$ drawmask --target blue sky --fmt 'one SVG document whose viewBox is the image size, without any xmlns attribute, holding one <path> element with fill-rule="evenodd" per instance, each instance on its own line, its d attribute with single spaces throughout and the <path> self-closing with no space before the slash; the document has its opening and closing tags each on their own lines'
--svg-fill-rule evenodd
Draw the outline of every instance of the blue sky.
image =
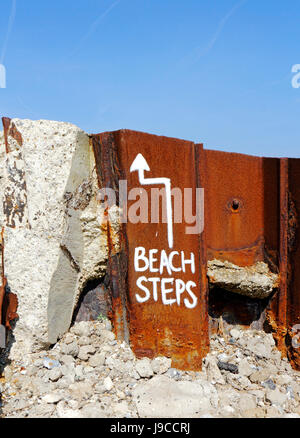
<svg viewBox="0 0 300 438">
<path fill-rule="evenodd" d="M 300 157 L 300 90 L 292 87 L 292 66 L 300 63 L 300 0 L 278 0 L 59 0 L 1 0 L 0 31 L 0 63 L 4 64 L 7 71 L 7 89 L 0 89 L 0 116 L 68 121 L 91 133 L 125 128 L 201 142 L 208 148 L 246 153 L 255 155 Z"/>
</svg>

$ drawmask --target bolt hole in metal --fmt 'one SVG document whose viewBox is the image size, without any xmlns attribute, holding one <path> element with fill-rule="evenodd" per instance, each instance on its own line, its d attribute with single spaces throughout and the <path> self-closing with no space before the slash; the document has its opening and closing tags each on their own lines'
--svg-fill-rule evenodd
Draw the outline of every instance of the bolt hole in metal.
<svg viewBox="0 0 300 438">
<path fill-rule="evenodd" d="M 233 213 L 239 213 L 241 209 L 243 204 L 241 200 L 237 198 L 232 198 L 228 201 L 227 206 L 228 210 L 229 210 Z"/>
<path fill-rule="evenodd" d="M 235 211 L 237 211 L 239 209 L 240 205 L 238 200 L 234 199 L 232 202 L 231 208 Z"/>
</svg>

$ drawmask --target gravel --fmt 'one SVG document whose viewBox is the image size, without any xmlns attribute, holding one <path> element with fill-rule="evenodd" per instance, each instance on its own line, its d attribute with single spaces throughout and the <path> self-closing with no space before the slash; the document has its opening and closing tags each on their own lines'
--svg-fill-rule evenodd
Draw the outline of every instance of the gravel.
<svg viewBox="0 0 300 438">
<path fill-rule="evenodd" d="M 8 363 L 0 380 L 1 403 L 0 414 L 1 418 L 128 418 L 149 417 L 156 415 L 177 418 L 183 415 L 195 417 L 224 418 L 228 417 L 243 418 L 267 417 L 300 418 L 300 372 L 293 370 L 286 359 L 282 359 L 270 335 L 260 331 L 232 329 L 230 333 L 236 342 L 232 343 L 216 335 L 211 338 L 211 351 L 203 361 L 202 371 L 196 372 L 178 370 L 172 367 L 171 359 L 164 357 L 137 359 L 127 344 L 116 340 L 110 324 L 106 322 L 93 321 L 76 323 L 70 330 L 52 349 L 23 356 L 22 360 Z M 165 398 L 166 390 L 168 394 L 167 404 Z"/>
</svg>

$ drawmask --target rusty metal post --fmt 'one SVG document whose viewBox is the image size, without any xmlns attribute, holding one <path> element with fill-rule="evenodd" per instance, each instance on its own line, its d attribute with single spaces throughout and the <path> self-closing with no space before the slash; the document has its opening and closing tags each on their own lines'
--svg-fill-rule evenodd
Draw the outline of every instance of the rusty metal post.
<svg viewBox="0 0 300 438">
<path fill-rule="evenodd" d="M 118 337 L 123 337 L 124 329 L 120 327 L 119 321 L 128 322 L 131 346 L 138 357 L 164 355 L 172 358 L 173 366 L 182 369 L 201 370 L 202 360 L 208 350 L 209 340 L 208 335 L 207 286 L 204 238 L 194 234 L 186 234 L 186 222 L 175 223 L 173 210 L 172 220 L 162 224 L 162 212 L 159 213 L 159 221 L 151 221 L 152 189 L 161 190 L 162 207 L 166 201 L 168 217 L 168 191 L 171 187 L 180 189 L 183 196 L 186 188 L 192 190 L 192 204 L 196 205 L 196 189 L 204 173 L 196 166 L 197 160 L 204 153 L 201 145 L 196 146 L 191 142 L 124 130 L 112 133 L 106 133 L 92 136 L 99 182 L 100 187 L 109 187 L 118 191 L 117 186 L 121 178 L 127 181 L 128 192 L 135 191 L 135 195 L 129 199 L 134 200 L 139 196 L 147 200 L 147 221 L 141 220 L 134 223 L 130 220 L 120 228 L 121 253 L 114 254 L 114 246 L 109 241 L 109 268 L 113 301 L 113 321 Z M 138 167 L 137 158 L 142 156 L 143 168 Z M 134 208 L 134 204 L 129 202 L 128 209 Z"/>
</svg>

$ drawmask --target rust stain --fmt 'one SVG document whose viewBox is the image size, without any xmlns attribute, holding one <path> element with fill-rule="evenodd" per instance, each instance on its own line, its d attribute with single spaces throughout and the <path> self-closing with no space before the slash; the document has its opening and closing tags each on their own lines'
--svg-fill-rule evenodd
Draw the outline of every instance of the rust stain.
<svg viewBox="0 0 300 438">
<path fill-rule="evenodd" d="M 108 210 L 109 206 L 106 199 L 104 203 L 106 220 L 102 226 L 106 230 L 108 249 L 108 279 L 112 303 L 112 321 L 115 333 L 118 339 L 129 341 L 128 320 L 128 289 L 126 280 L 127 276 L 127 244 L 123 226 L 120 223 L 120 229 L 117 237 L 110 223 Z M 91 136 L 91 141 L 94 151 L 99 188 L 110 188 L 115 190 L 117 206 L 119 203 L 119 180 L 123 179 L 122 171 L 119 164 L 118 152 L 114 138 L 113 133 L 105 133 L 101 135 Z"/>
<path fill-rule="evenodd" d="M 23 145 L 23 139 L 21 134 L 18 130 L 15 125 L 10 118 L 4 117 L 3 116 L 2 121 L 4 130 L 4 134 L 6 149 L 6 153 L 7 153 L 11 152 L 9 146 L 8 138 L 9 136 L 13 138 L 17 142 L 20 147 Z"/>
<path fill-rule="evenodd" d="M 4 135 L 6 150 L 7 155 L 10 152 L 9 148 L 8 139 L 8 135 L 11 119 L 6 117 L 3 117 L 2 120 L 2 122 L 4 130 Z"/>
</svg>

